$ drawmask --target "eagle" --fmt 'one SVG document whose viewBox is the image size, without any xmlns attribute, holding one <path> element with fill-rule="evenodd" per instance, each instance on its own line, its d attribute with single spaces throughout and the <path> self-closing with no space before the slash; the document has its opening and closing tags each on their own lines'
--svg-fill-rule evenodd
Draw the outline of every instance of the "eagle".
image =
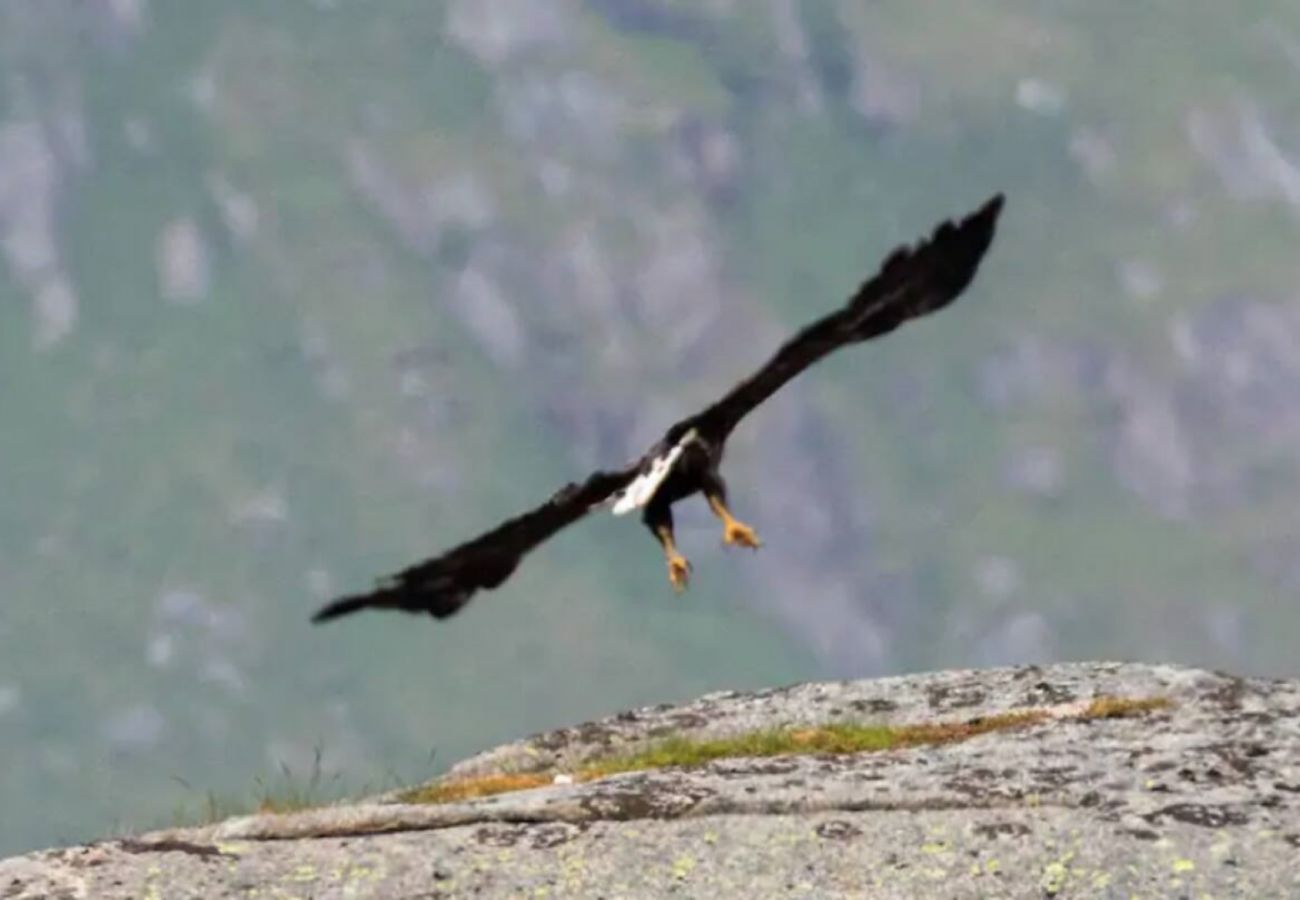
<svg viewBox="0 0 1300 900">
<path fill-rule="evenodd" d="M 762 545 L 754 529 L 732 515 L 720 469 L 727 438 L 742 418 L 806 368 L 837 349 L 886 334 L 905 322 L 947 307 L 971 282 L 992 240 L 1004 197 L 999 193 L 961 220 L 940 223 L 926 240 L 893 250 L 875 275 L 864 282 L 843 307 L 810 324 L 781 346 L 763 367 L 706 408 L 675 423 L 642 457 L 617 469 L 597 471 L 580 483 L 567 483 L 542 504 L 430 560 L 421 562 L 382 580 L 366 593 L 340 598 L 322 607 L 312 618 L 321 623 L 365 609 L 385 609 L 428 614 L 440 620 L 456 613 L 478 592 L 502 586 L 527 554 L 563 529 L 601 507 L 621 516 L 640 509 L 642 521 L 661 546 L 671 587 L 679 593 L 688 587 L 692 566 L 675 545 L 672 505 L 700 492 L 721 523 L 723 544 L 755 549 Z"/>
</svg>

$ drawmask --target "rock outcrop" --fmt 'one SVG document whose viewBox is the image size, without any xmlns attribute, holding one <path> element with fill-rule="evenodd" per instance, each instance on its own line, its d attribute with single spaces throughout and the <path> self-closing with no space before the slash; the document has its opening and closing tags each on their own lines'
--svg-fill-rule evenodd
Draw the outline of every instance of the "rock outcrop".
<svg viewBox="0 0 1300 900">
<path fill-rule="evenodd" d="M 289 814 L 265 815 L 33 854 L 0 863 L 0 897 L 178 897 L 704 896 L 1061 896 L 1297 896 L 1300 884 L 1300 682 L 1244 678 L 1170 666 L 1080 663 L 804 685 L 756 693 L 714 693 L 687 705 L 637 710 L 500 747 L 456 765 L 438 784 L 483 782 L 507 774 L 542 786 L 457 802 L 409 803 L 394 795 Z M 874 752 L 725 758 L 695 767 L 658 768 L 584 780 L 593 763 L 675 737 L 711 739 L 790 728 L 811 730 L 849 722 L 879 723 L 903 733 L 941 723 L 954 726 L 951 739 Z"/>
</svg>

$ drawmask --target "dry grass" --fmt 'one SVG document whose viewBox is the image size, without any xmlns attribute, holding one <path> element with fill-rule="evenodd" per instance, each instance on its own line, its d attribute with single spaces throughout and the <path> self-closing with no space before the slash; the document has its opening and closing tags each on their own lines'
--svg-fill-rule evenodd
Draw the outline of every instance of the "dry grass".
<svg viewBox="0 0 1300 900">
<path fill-rule="evenodd" d="M 1094 699 L 1078 718 L 1086 720 L 1125 718 L 1139 717 L 1148 713 L 1172 708 L 1173 703 L 1168 697 L 1126 698 L 1110 696 L 1102 696 Z"/>
<path fill-rule="evenodd" d="M 453 802 L 534 788 L 553 783 L 554 775 L 546 773 L 522 773 L 510 774 L 498 773 L 435 783 L 413 789 L 402 796 L 403 802 L 416 803 L 444 803 Z"/>
<path fill-rule="evenodd" d="M 1059 718 L 1080 721 L 1136 717 L 1173 706 L 1167 697 L 1129 698 L 1107 696 L 1094 699 L 1080 712 L 1062 715 L 1049 709 L 1027 709 L 999 713 L 958 722 L 909 724 L 896 726 L 843 723 L 829 725 L 771 729 L 718 738 L 673 737 L 633 753 L 592 760 L 569 776 L 576 782 L 590 781 L 621 773 L 679 767 L 692 769 L 720 759 L 769 757 L 799 754 L 851 754 L 955 743 L 990 733 L 1017 730 Z M 413 789 L 401 797 L 407 803 L 447 803 L 553 784 L 557 772 L 510 774 L 494 774 L 440 782 Z"/>
</svg>

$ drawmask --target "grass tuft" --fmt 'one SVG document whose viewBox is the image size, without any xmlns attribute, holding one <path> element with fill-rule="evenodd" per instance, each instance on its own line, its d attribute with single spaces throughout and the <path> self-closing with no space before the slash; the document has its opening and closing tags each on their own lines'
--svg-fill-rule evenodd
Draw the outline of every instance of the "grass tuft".
<svg viewBox="0 0 1300 900">
<path fill-rule="evenodd" d="M 280 765 L 280 778 L 278 784 L 259 777 L 254 778 L 257 796 L 257 811 L 263 813 L 286 813 L 324 805 L 329 797 L 337 797 L 340 792 L 341 773 L 336 772 L 327 777 L 323 767 L 323 749 L 319 744 L 314 747 L 312 765 L 305 779 L 297 778 L 289 765 L 282 761 Z"/>
<path fill-rule="evenodd" d="M 553 783 L 554 776 L 546 773 L 519 773 L 513 774 L 497 773 L 487 775 L 428 784 L 412 789 L 401 795 L 402 802 L 427 804 L 448 803 L 539 787 Z"/>
<path fill-rule="evenodd" d="M 1043 710 L 1025 710 L 997 714 L 955 723 L 928 723 L 896 726 L 841 723 L 822 726 L 771 729 L 706 740 L 677 735 L 633 753 L 592 760 L 572 775 L 574 782 L 585 782 L 628 772 L 674 768 L 696 768 L 723 758 L 759 758 L 803 754 L 826 754 L 843 755 L 958 742 L 988 733 L 1022 728 L 1045 721 L 1051 716 Z M 404 803 L 446 803 L 552 784 L 555 773 L 522 773 L 518 774 L 492 774 L 435 783 L 415 788 L 400 796 Z"/>
<path fill-rule="evenodd" d="M 1022 727 L 1042 721 L 1047 715 L 1034 710 L 1002 714 L 956 723 L 891 726 L 843 723 L 820 726 L 765 730 L 716 739 L 694 739 L 680 736 L 671 738 L 637 753 L 593 761 L 583 768 L 575 780 L 587 780 L 625 772 L 674 767 L 697 767 L 719 759 L 766 757 L 800 754 L 826 754 L 845 755 L 955 742 L 990 732 Z"/>
<path fill-rule="evenodd" d="M 324 747 L 318 743 L 314 748 L 310 768 L 305 773 L 295 772 L 288 763 L 280 761 L 278 777 L 254 776 L 252 791 L 228 794 L 222 794 L 209 789 L 200 793 L 191 783 L 173 774 L 172 779 L 190 794 L 197 797 L 197 801 L 180 803 L 173 808 L 170 823 L 171 827 L 186 827 L 213 824 L 233 817 L 262 813 L 288 813 L 317 808 L 384 791 L 396 790 L 412 780 L 390 769 L 374 780 L 361 784 L 346 785 L 342 772 L 326 770 Z M 421 767 L 431 766 L 435 758 L 435 751 L 431 751 Z"/>
<path fill-rule="evenodd" d="M 1027 709 L 1004 712 L 958 722 L 922 723 L 895 726 L 845 723 L 760 730 L 727 737 L 700 739 L 676 735 L 636 752 L 593 760 L 571 775 L 573 782 L 584 782 L 622 773 L 679 767 L 692 769 L 720 759 L 769 757 L 802 754 L 852 754 L 956 743 L 989 733 L 1018 730 L 1058 718 L 1079 721 L 1137 717 L 1174 706 L 1168 697 L 1128 698 L 1105 696 L 1093 700 L 1080 712 L 1062 715 L 1049 709 Z M 447 803 L 544 786 L 555 782 L 555 772 L 492 774 L 438 782 L 414 788 L 399 797 L 406 803 Z"/>
<path fill-rule="evenodd" d="M 1167 697 L 1160 696 L 1145 698 L 1126 698 L 1111 696 L 1103 696 L 1094 699 L 1079 717 L 1086 720 L 1125 718 L 1139 717 L 1148 713 L 1172 708 L 1173 702 Z"/>
</svg>

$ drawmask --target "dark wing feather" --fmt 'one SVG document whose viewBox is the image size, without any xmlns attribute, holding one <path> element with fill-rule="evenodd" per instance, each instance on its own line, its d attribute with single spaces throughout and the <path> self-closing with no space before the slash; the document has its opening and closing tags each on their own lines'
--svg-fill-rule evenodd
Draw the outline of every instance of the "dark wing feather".
<svg viewBox="0 0 1300 900">
<path fill-rule="evenodd" d="M 992 239 L 1003 199 L 999 193 L 958 223 L 946 222 L 937 227 L 929 239 L 912 248 L 899 248 L 889 257 L 875 276 L 864 283 L 842 308 L 808 326 L 781 347 L 763 368 L 731 390 L 728 394 L 702 412 L 673 426 L 667 434 L 670 442 L 693 426 L 707 439 L 720 444 L 741 419 L 801 371 L 839 347 L 885 334 L 909 319 L 919 317 L 947 306 L 971 282 Z"/>
<path fill-rule="evenodd" d="M 595 473 L 582 484 L 569 484 L 535 509 L 514 518 L 434 559 L 420 563 L 383 580 L 370 593 L 341 598 L 324 607 L 313 616 L 313 622 L 324 622 L 364 609 L 390 609 L 428 613 L 437 618 L 445 618 L 458 611 L 479 589 L 493 589 L 505 581 L 528 552 L 583 516 L 631 481 L 637 473 L 637 463 L 622 470 Z"/>
</svg>

